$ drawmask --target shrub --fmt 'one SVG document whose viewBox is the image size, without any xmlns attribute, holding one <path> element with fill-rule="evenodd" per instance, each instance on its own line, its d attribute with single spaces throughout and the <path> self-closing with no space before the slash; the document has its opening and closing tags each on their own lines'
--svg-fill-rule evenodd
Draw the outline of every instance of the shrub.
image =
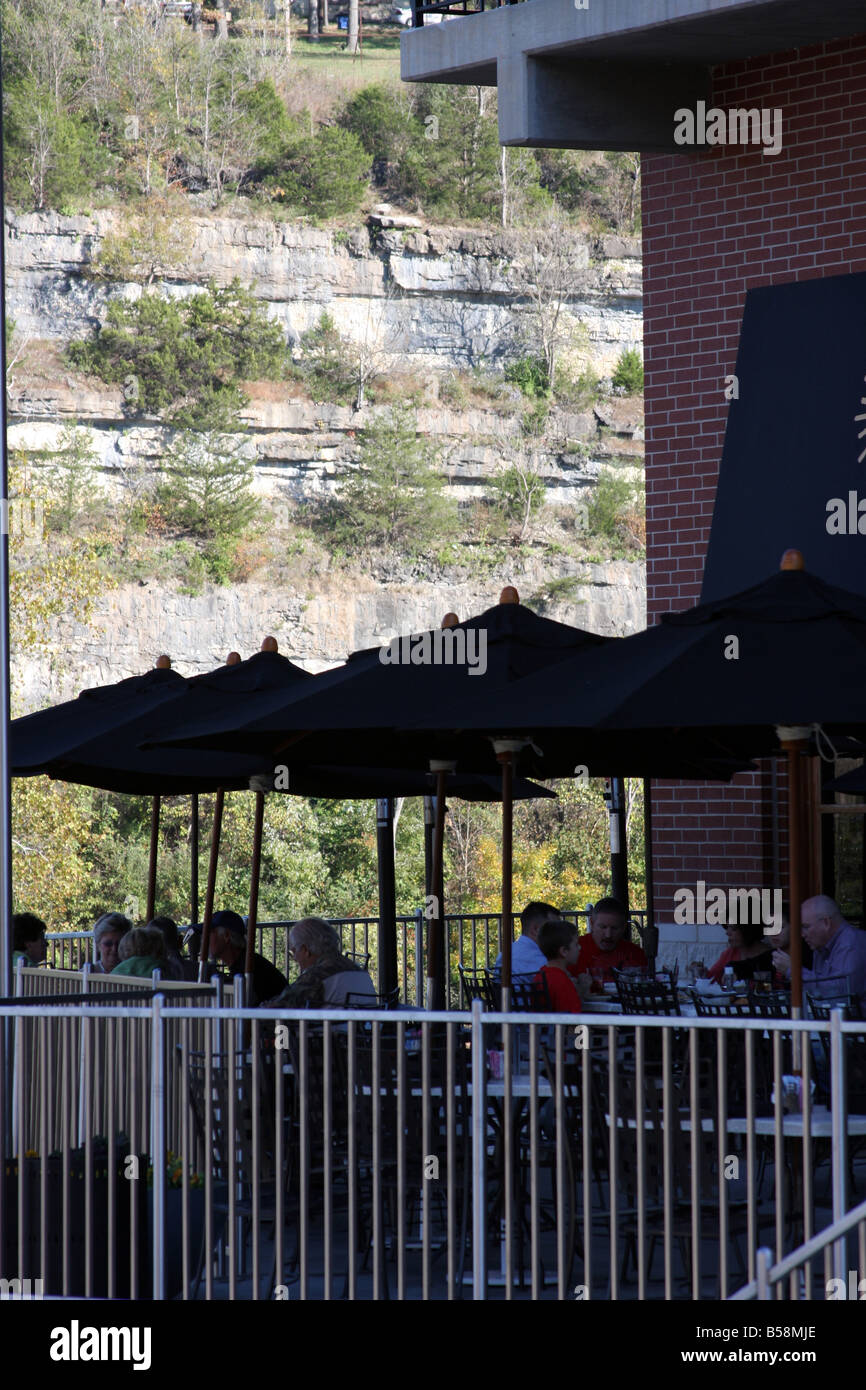
<svg viewBox="0 0 866 1390">
<path fill-rule="evenodd" d="M 381 82 L 364 87 L 349 99 L 339 119 L 340 126 L 355 135 L 371 159 L 389 164 L 400 159 L 412 141 L 419 138 L 423 133 L 410 111 L 403 93 Z"/>
<path fill-rule="evenodd" d="M 599 398 L 601 378 L 590 365 L 579 376 L 573 377 L 560 367 L 556 370 L 554 394 L 558 402 L 573 409 L 585 410 L 595 403 Z"/>
<path fill-rule="evenodd" d="M 274 196 L 280 201 L 301 209 L 315 219 L 353 215 L 357 212 L 368 188 L 370 158 L 356 134 L 340 127 L 323 127 L 315 134 L 290 141 L 269 182 Z"/>
<path fill-rule="evenodd" d="M 638 521 L 642 507 L 642 488 L 627 477 L 616 473 L 605 472 L 600 475 L 587 510 L 587 519 L 590 536 L 605 538 L 610 541 L 635 545 L 641 543 Z"/>
<path fill-rule="evenodd" d="M 620 354 L 612 379 L 612 387 L 621 389 L 626 395 L 633 395 L 642 394 L 644 387 L 644 372 L 642 360 L 639 351 L 635 348 L 625 350 Z"/>
<path fill-rule="evenodd" d="M 94 340 L 73 342 L 66 351 L 69 363 L 106 381 L 123 384 L 125 397 L 134 412 L 164 413 L 173 422 L 188 428 L 226 428 L 246 401 L 238 383 L 243 380 L 282 377 L 291 363 L 281 326 L 267 318 L 265 306 L 235 280 L 227 287 L 210 286 L 208 290 L 183 300 L 166 300 L 155 294 L 144 294 L 136 302 L 114 301 L 109 307 L 106 321 Z"/>
<path fill-rule="evenodd" d="M 523 357 L 505 368 L 505 380 L 518 386 L 524 395 L 531 400 L 546 399 L 550 393 L 550 381 L 545 361 L 541 357 Z"/>
</svg>

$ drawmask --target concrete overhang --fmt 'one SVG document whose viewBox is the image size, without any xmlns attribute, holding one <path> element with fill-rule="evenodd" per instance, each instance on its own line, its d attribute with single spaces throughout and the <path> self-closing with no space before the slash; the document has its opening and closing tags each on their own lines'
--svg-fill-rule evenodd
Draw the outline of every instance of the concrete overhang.
<svg viewBox="0 0 866 1390">
<path fill-rule="evenodd" d="M 586 9 L 578 7 L 584 0 L 527 0 L 410 31 L 401 40 L 401 75 L 405 81 L 490 85 L 499 87 L 500 139 L 503 144 L 599 149 L 683 150 L 673 142 L 673 111 L 709 99 L 711 67 L 724 62 L 783 51 L 866 32 L 865 0 L 586 0 Z"/>
</svg>

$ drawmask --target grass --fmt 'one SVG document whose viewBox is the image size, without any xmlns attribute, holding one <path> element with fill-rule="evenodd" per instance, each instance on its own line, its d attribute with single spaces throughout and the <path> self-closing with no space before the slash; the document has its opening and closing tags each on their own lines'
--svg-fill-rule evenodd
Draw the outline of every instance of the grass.
<svg viewBox="0 0 866 1390">
<path fill-rule="evenodd" d="M 345 53 L 346 35 L 342 32 L 328 32 L 316 41 L 300 35 L 294 39 L 290 63 L 300 69 L 305 69 L 319 77 L 330 79 L 352 90 L 376 82 L 400 83 L 400 33 L 361 33 L 361 53 L 353 56 Z"/>
</svg>

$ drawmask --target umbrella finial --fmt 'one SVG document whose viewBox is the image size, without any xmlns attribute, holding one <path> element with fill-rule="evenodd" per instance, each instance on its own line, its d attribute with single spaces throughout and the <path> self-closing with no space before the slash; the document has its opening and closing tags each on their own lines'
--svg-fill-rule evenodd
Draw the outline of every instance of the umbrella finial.
<svg viewBox="0 0 866 1390">
<path fill-rule="evenodd" d="M 804 558 L 802 552 L 797 549 L 792 548 L 785 551 L 781 559 L 780 566 L 780 571 L 803 571 L 805 568 Z"/>
<path fill-rule="evenodd" d="M 266 636 L 263 640 L 261 647 L 262 652 L 278 652 L 278 646 L 277 639 L 272 636 Z"/>
<path fill-rule="evenodd" d="M 171 669 L 171 658 L 165 654 L 161 654 L 156 661 L 156 669 Z"/>
<path fill-rule="evenodd" d="M 499 600 L 500 604 L 520 604 L 519 595 L 517 589 L 513 586 L 505 586 L 501 592 Z"/>
<path fill-rule="evenodd" d="M 226 666 L 232 666 L 241 663 L 241 655 L 236 651 L 231 651 L 226 658 Z"/>
<path fill-rule="evenodd" d="M 459 623 L 458 615 L 454 611 L 450 611 L 444 615 L 441 624 L 441 629 L 443 630 L 456 627 Z"/>
</svg>

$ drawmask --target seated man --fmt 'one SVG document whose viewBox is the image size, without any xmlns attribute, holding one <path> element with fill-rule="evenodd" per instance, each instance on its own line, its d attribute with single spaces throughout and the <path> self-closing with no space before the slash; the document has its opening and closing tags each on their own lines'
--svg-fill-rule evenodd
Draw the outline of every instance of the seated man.
<svg viewBox="0 0 866 1390">
<path fill-rule="evenodd" d="M 522 935 L 513 943 L 511 966 L 512 976 L 522 976 L 533 978 L 548 963 L 537 942 L 540 927 L 547 921 L 560 918 L 559 910 L 544 902 L 530 901 L 523 910 L 521 914 Z M 494 975 L 500 976 L 502 958 L 501 953 L 497 956 L 494 966 Z"/>
<path fill-rule="evenodd" d="M 289 949 L 301 972 L 299 978 L 268 1001 L 269 1007 L 304 1008 L 339 1007 L 345 1004 L 348 995 L 366 995 L 373 1001 L 375 989 L 370 975 L 348 957 L 342 955 L 339 936 L 331 925 L 319 918 L 306 918 L 294 924 L 290 932 Z M 359 998 L 351 1003 L 363 1003 Z"/>
<path fill-rule="evenodd" d="M 601 968 L 604 972 L 602 980 L 613 981 L 613 970 L 631 966 L 647 966 L 647 959 L 643 950 L 627 939 L 627 915 L 622 905 L 616 898 L 608 897 L 599 900 L 589 914 L 590 932 L 580 938 L 580 950 L 576 964 L 569 967 L 572 974 L 579 977 L 585 975 L 589 976 L 593 968 Z"/>
<path fill-rule="evenodd" d="M 231 976 L 244 975 L 246 952 L 246 926 L 240 915 L 228 909 L 214 912 L 211 921 L 210 946 L 211 955 L 227 967 Z M 286 978 L 276 967 L 256 951 L 253 956 L 252 981 L 252 998 L 246 1002 L 252 1007 L 259 1005 L 286 986 Z"/>
<path fill-rule="evenodd" d="M 579 938 L 577 926 L 561 919 L 551 919 L 544 923 L 538 932 L 537 943 L 548 963 L 535 977 L 536 983 L 546 983 L 552 1012 L 580 1013 L 581 1009 L 581 997 L 575 977 L 570 972 L 570 967 L 576 964 L 579 951 Z"/>
<path fill-rule="evenodd" d="M 866 932 L 854 927 L 844 919 L 836 902 L 824 894 L 803 901 L 801 909 L 801 924 L 803 941 L 812 949 L 811 969 L 803 965 L 802 975 L 806 989 L 830 978 L 844 977 L 847 981 L 847 992 L 859 998 L 861 1011 L 866 1017 Z M 773 964 L 786 979 L 790 977 L 790 955 L 777 949 L 773 954 Z"/>
</svg>

